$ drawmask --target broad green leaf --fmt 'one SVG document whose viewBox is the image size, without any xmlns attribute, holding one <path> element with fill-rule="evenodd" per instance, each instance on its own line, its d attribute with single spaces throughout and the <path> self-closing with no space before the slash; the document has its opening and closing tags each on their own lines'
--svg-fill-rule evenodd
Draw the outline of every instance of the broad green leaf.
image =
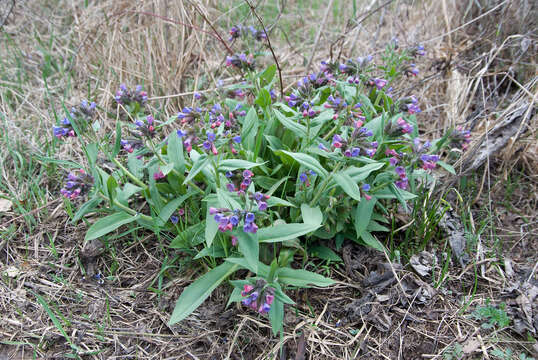
<svg viewBox="0 0 538 360">
<path fill-rule="evenodd" d="M 348 195 L 359 202 L 361 198 L 360 190 L 358 186 L 354 180 L 350 176 L 343 172 L 340 172 L 336 174 L 335 173 L 334 178 L 336 182 L 344 191 Z"/>
<path fill-rule="evenodd" d="M 366 231 L 371 232 L 390 232 L 390 229 L 384 226 L 373 220 L 370 220 L 370 222 L 367 227 L 366 230 Z"/>
<path fill-rule="evenodd" d="M 374 196 L 372 199 L 368 200 L 364 198 L 359 202 L 355 210 L 354 217 L 354 224 L 356 232 L 357 238 L 360 238 L 363 233 L 366 229 L 371 219 L 374 207 L 377 200 Z"/>
<path fill-rule="evenodd" d="M 342 261 L 342 259 L 331 249 L 325 246 L 321 245 L 314 245 L 316 246 L 311 246 L 308 248 L 310 256 L 316 257 L 324 260 L 337 261 Z"/>
<path fill-rule="evenodd" d="M 321 224 L 299 223 L 292 223 L 288 224 L 281 224 L 268 227 L 258 230 L 258 236 L 259 242 L 264 242 L 269 243 L 280 242 L 293 239 L 300 236 L 307 234 L 314 231 L 321 226 Z"/>
<path fill-rule="evenodd" d="M 287 117 L 279 111 L 275 109 L 273 109 L 274 112 L 277 118 L 283 126 L 292 131 L 297 136 L 301 139 L 307 136 L 307 131 L 306 127 L 300 124 L 295 120 Z"/>
<path fill-rule="evenodd" d="M 204 237 L 205 221 L 203 221 L 187 228 L 183 231 L 178 234 L 171 242 L 169 248 L 188 249 L 201 243 L 204 241 Z"/>
<path fill-rule="evenodd" d="M 456 171 L 455 171 L 454 167 L 447 163 L 443 161 L 440 160 L 436 163 L 439 165 L 443 168 L 449 172 L 454 175 L 456 175 Z"/>
<path fill-rule="evenodd" d="M 278 335 L 281 332 L 283 332 L 284 307 L 283 302 L 275 296 L 274 302 L 271 306 L 268 316 L 271 324 L 272 331 L 274 336 Z"/>
<path fill-rule="evenodd" d="M 363 232 L 360 238 L 365 244 L 377 250 L 382 251 L 386 251 L 382 243 L 377 240 L 370 232 L 364 231 L 366 232 Z"/>
<path fill-rule="evenodd" d="M 292 207 L 296 207 L 295 205 L 287 201 L 277 197 L 271 196 L 270 198 L 266 200 L 268 207 L 279 206 L 285 206 Z"/>
<path fill-rule="evenodd" d="M 311 285 L 317 286 L 324 287 L 332 285 L 334 281 L 323 276 L 306 270 L 300 269 L 282 268 L 277 271 L 277 276 L 280 282 L 284 284 L 289 285 L 300 287 L 307 287 Z"/>
<path fill-rule="evenodd" d="M 176 303 L 175 308 L 169 322 L 170 326 L 184 319 L 203 303 L 205 300 L 217 286 L 235 271 L 239 267 L 237 265 L 226 262 L 211 270 L 199 278 L 185 289 L 183 291 Z"/>
<path fill-rule="evenodd" d="M 136 178 L 141 179 L 143 176 L 144 164 L 142 160 L 137 158 L 135 154 L 133 153 L 132 153 L 128 155 L 127 162 L 127 167 L 128 169 Z"/>
<path fill-rule="evenodd" d="M 270 94 L 268 90 L 264 88 L 261 88 L 259 92 L 257 97 L 255 101 L 255 104 L 259 105 L 260 107 L 264 108 L 270 105 L 271 103 L 271 98 Z"/>
<path fill-rule="evenodd" d="M 367 164 L 360 167 L 351 166 L 342 172 L 347 175 L 356 183 L 360 182 L 367 178 L 372 172 L 381 168 L 386 164 L 382 162 L 376 162 L 374 163 Z"/>
<path fill-rule="evenodd" d="M 285 151 L 281 151 L 284 153 L 293 158 L 293 159 L 309 169 L 314 171 L 323 178 L 325 178 L 328 176 L 328 172 L 322 167 L 318 160 L 306 154 L 302 153 L 297 153 Z"/>
<path fill-rule="evenodd" d="M 112 203 L 116 195 L 116 190 L 118 186 L 118 184 L 114 176 L 109 176 L 106 183 L 107 188 L 109 197 Z"/>
<path fill-rule="evenodd" d="M 208 249 L 210 247 L 218 231 L 218 225 L 211 214 L 209 212 L 210 207 L 218 207 L 218 201 L 216 195 L 211 195 L 206 198 L 207 200 L 207 207 L 205 219 L 206 219 L 205 233 L 206 245 Z"/>
<path fill-rule="evenodd" d="M 171 161 L 175 169 L 179 174 L 183 174 L 185 171 L 185 160 L 184 156 L 183 143 L 175 131 L 168 136 L 168 143 L 167 152 L 169 160 Z"/>
<path fill-rule="evenodd" d="M 98 148 L 96 143 L 88 143 L 84 148 L 88 161 L 89 164 L 91 169 L 94 169 L 96 164 L 97 158 Z"/>
<path fill-rule="evenodd" d="M 103 200 L 101 197 L 95 196 L 89 200 L 82 205 L 75 214 L 73 218 L 72 223 L 76 223 L 79 220 L 84 216 L 95 209 L 101 202 Z"/>
<path fill-rule="evenodd" d="M 115 145 L 113 150 L 112 157 L 116 157 L 120 151 L 121 149 L 121 122 L 118 120 L 117 119 L 116 126 L 116 134 Z"/>
<path fill-rule="evenodd" d="M 129 223 L 138 219 L 138 216 L 133 216 L 128 214 L 124 212 L 118 212 L 100 219 L 90 226 L 87 232 L 85 237 L 85 241 L 93 240 L 109 233 L 113 231 L 121 226 Z"/>
<path fill-rule="evenodd" d="M 261 86 L 269 85 L 273 79 L 275 75 L 277 68 L 275 64 L 272 64 L 260 73 L 258 75 L 264 82 Z"/>
<path fill-rule="evenodd" d="M 224 159 L 226 160 L 222 160 L 219 164 L 219 170 L 224 171 L 233 171 L 239 169 L 251 169 L 251 168 L 265 164 L 266 163 L 258 163 L 250 162 L 245 160 L 237 159 Z"/>
<path fill-rule="evenodd" d="M 255 148 L 255 143 L 257 131 L 259 126 L 259 122 L 256 110 L 254 106 L 251 107 L 243 121 L 243 125 L 241 135 L 242 143 L 245 148 L 253 152 Z"/>
<path fill-rule="evenodd" d="M 129 198 L 133 195 L 137 193 L 142 190 L 142 188 L 133 184 L 129 183 L 126 183 L 122 189 L 118 191 L 117 192 L 117 201 L 123 204 L 123 205 L 127 205 L 128 201 Z"/>
<path fill-rule="evenodd" d="M 320 226 L 323 220 L 323 215 L 319 207 L 320 206 L 314 207 L 310 207 L 308 204 L 304 203 L 301 206 L 301 212 L 304 224 L 305 223 L 307 223 L 312 225 L 318 227 Z"/>
<path fill-rule="evenodd" d="M 161 210 L 158 216 L 157 222 L 159 226 L 163 226 L 180 205 L 186 200 L 193 196 L 196 192 L 192 191 L 182 196 L 177 198 L 176 198 L 167 203 Z"/>
<path fill-rule="evenodd" d="M 196 160 L 195 160 L 193 165 L 189 172 L 188 176 L 186 178 L 183 183 L 184 185 L 188 183 L 190 181 L 201 171 L 210 163 L 210 158 L 206 156 L 208 155 L 203 154 Z"/>
<path fill-rule="evenodd" d="M 259 247 L 258 238 L 257 234 L 248 234 L 241 230 L 243 229 L 236 229 L 233 233 L 238 239 L 238 244 L 239 250 L 243 255 L 249 265 L 249 269 L 253 272 L 257 274 L 258 273 L 259 253 Z"/>
</svg>

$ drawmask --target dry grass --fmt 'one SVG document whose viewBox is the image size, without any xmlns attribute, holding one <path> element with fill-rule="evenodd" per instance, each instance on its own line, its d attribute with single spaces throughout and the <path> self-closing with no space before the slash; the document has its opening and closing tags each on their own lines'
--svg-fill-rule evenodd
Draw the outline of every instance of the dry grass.
<svg viewBox="0 0 538 360">
<path fill-rule="evenodd" d="M 518 304 L 509 287 L 523 282 L 521 273 L 535 282 L 536 270 L 536 205 L 536 170 L 536 5 L 529 1 L 358 1 L 355 22 L 348 20 L 353 11 L 352 1 L 311 2 L 264 1 L 255 8 L 268 24 L 287 87 L 309 67 L 330 56 L 339 60 L 376 52 L 395 36 L 402 47 L 425 42 L 428 52 L 421 79 L 399 84 L 403 95 L 414 94 L 422 100 L 421 130 L 432 136 L 453 125 L 471 126 L 475 139 L 483 139 L 495 125 L 510 117 L 511 111 L 527 103 L 527 110 L 518 130 L 501 154 L 488 154 L 486 171 L 477 175 L 479 190 L 475 206 L 492 212 L 499 234 L 483 234 L 484 247 L 474 253 L 480 264 L 463 270 L 451 263 L 442 287 L 432 289 L 433 278 L 422 279 L 406 268 L 393 271 L 396 281 L 380 290 L 363 284 L 386 259 L 357 248 L 351 259 L 360 266 L 345 263 L 346 270 L 332 272 L 342 282 L 327 291 L 305 290 L 293 294 L 299 305 L 287 311 L 282 357 L 278 339 L 271 337 L 266 319 L 258 318 L 238 308 L 224 309 L 227 289 L 220 289 L 187 320 L 172 328 L 166 325 L 177 296 L 199 269 L 181 265 L 182 260 L 151 235 L 138 239 L 133 235 L 104 245 L 105 251 L 92 258 L 82 243 L 85 224 L 74 227 L 66 220 L 62 203 L 56 200 L 58 175 L 37 167 L 27 173 L 37 178 L 34 184 L 20 177 L 20 164 L 8 149 L 20 147 L 19 155 L 38 154 L 83 160 L 71 142 L 56 149 L 42 137 L 61 116 L 63 108 L 91 96 L 106 110 L 112 107 L 111 95 L 120 83 L 142 83 L 151 96 L 163 98 L 150 102 L 155 111 L 169 116 L 191 101 L 193 89 L 214 88 L 217 80 L 232 81 L 234 77 L 221 67 L 226 49 L 214 34 L 205 17 L 226 37 L 225 29 L 239 20 L 256 23 L 243 2 L 189 1 L 90 1 L 88 8 L 81 1 L 59 0 L 50 2 L 19 1 L 2 31 L 9 47 L 1 48 L 0 112 L 6 119 L 2 134 L 11 144 L 2 143 L 2 180 L 17 206 L 0 216 L 1 322 L 0 358 L 64 358 L 70 351 L 69 341 L 87 353 L 87 358 L 268 359 L 352 359 L 356 358 L 399 359 L 422 358 L 439 359 L 456 344 L 462 344 L 468 358 L 488 358 L 493 349 L 508 347 L 533 353 L 532 345 L 506 328 L 484 333 L 477 322 L 459 313 L 489 299 L 505 298 L 518 320 Z M 523 174 L 524 188 L 510 199 L 513 210 L 492 206 L 504 194 L 506 180 L 517 170 Z M 505 257 L 513 262 L 513 274 L 487 251 L 488 241 L 506 235 Z M 350 322 L 346 306 L 365 296 L 373 310 Z M 42 296 L 64 330 L 64 335 L 34 294 Z M 433 268 L 437 275 L 443 270 L 442 248 L 433 250 L 439 262 Z M 100 272 L 108 276 L 102 286 L 92 277 Z M 469 209 L 473 234 L 480 233 L 472 220 L 477 208 Z M 38 186 L 42 190 L 39 199 L 26 199 Z M 18 216 L 33 210 L 32 216 Z"/>
</svg>

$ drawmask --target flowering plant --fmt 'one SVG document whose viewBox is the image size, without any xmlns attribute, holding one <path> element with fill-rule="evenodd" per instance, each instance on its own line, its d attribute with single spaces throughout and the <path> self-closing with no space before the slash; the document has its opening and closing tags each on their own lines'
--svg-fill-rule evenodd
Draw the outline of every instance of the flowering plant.
<svg viewBox="0 0 538 360">
<path fill-rule="evenodd" d="M 378 66 L 372 57 L 351 59 L 341 64 L 323 62 L 320 70 L 305 77 L 279 102 L 274 90 L 276 65 L 256 73 L 253 53 L 229 56 L 225 62 L 242 76 L 243 84 L 209 98 L 195 94 L 192 106 L 184 106 L 174 117 L 163 119 L 149 111 L 147 94 L 138 86 L 133 90 L 122 84 L 115 97 L 120 115 L 116 120 L 115 138 L 101 134 L 100 127 L 93 124 L 87 132 L 82 125 L 92 120 L 97 106 L 83 102 L 79 111 L 73 111 L 53 132 L 58 138 L 79 136 L 88 159 L 88 169 L 70 173 L 62 192 L 70 201 L 89 196 L 74 216 L 75 221 L 92 212 L 99 211 L 109 214 L 90 225 L 85 240 L 96 239 L 132 222 L 154 232 L 172 235 L 171 248 L 196 251 L 195 259 L 208 258 L 213 267 L 184 290 L 170 319 L 171 324 L 181 321 L 199 306 L 217 286 L 241 269 L 250 271 L 252 278 L 231 281 L 234 287 L 229 302 L 239 302 L 261 314 L 268 314 L 274 333 L 281 331 L 285 305 L 295 302 L 284 293 L 287 287 L 330 286 L 333 281 L 318 274 L 291 267 L 296 252 L 315 246 L 320 257 L 339 257 L 327 245 L 327 240 L 335 238 L 338 248 L 346 238 L 382 251 L 386 248 L 374 234 L 388 230 L 384 225 L 390 204 L 399 203 L 404 207 L 431 179 L 430 171 L 438 165 L 453 171 L 437 154 L 444 144 L 467 141 L 467 134 L 461 128 L 436 141 L 421 140 L 415 114 L 420 113 L 419 102 L 414 96 L 396 97 L 391 86 L 400 76 L 416 76 L 419 69 L 410 61 L 424 53 L 423 47 L 397 51 L 390 45 Z M 239 25 L 230 30 L 231 42 L 251 35 L 255 41 L 264 42 L 266 33 Z"/>
</svg>

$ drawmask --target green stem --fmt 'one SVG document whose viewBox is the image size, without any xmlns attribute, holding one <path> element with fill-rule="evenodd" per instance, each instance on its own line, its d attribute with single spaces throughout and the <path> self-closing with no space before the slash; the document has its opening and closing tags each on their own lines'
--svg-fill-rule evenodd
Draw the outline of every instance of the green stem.
<svg viewBox="0 0 538 360">
<path fill-rule="evenodd" d="M 128 213 L 134 216 L 137 215 L 142 219 L 146 221 L 153 221 L 153 218 L 149 216 L 142 214 L 141 214 L 134 210 L 120 203 L 115 200 L 111 200 L 113 205 L 118 207 Z M 104 199 L 110 201 L 110 198 L 106 196 L 99 192 L 99 196 Z"/>
<path fill-rule="evenodd" d="M 318 192 L 317 193 L 310 203 L 310 207 L 313 207 L 315 203 L 319 200 L 320 196 L 324 193 L 327 186 L 328 186 L 329 182 L 332 178 L 332 177 L 340 168 L 342 164 L 341 162 L 338 162 L 334 169 L 324 181 L 321 185 Z"/>
<path fill-rule="evenodd" d="M 135 176 L 126 168 L 115 158 L 111 158 L 112 162 L 114 162 L 124 173 L 126 175 L 135 183 L 141 187 L 145 190 L 149 187 L 145 184 Z"/>
</svg>

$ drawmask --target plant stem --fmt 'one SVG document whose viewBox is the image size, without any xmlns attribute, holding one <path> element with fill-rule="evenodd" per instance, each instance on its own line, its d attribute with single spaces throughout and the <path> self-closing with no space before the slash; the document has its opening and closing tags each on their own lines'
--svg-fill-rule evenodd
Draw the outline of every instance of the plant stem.
<svg viewBox="0 0 538 360">
<path fill-rule="evenodd" d="M 149 187 L 145 184 L 135 176 L 127 169 L 115 158 L 111 158 L 112 162 L 114 162 L 124 173 L 126 175 L 135 183 L 140 186 L 145 190 L 149 189 L 147 188 Z"/>
<path fill-rule="evenodd" d="M 320 186 L 320 189 L 310 203 L 311 208 L 316 203 L 321 195 L 325 190 L 328 185 L 329 181 L 331 180 L 333 175 L 339 170 L 342 164 L 341 162 L 338 162 L 334 169 L 333 170 Z"/>
<path fill-rule="evenodd" d="M 112 204 L 118 207 L 128 213 L 132 215 L 137 215 L 142 219 L 146 221 L 153 221 L 153 218 L 149 216 L 142 214 L 141 214 L 134 210 L 120 203 L 113 199 Z M 99 196 L 104 199 L 110 201 L 110 198 L 99 192 Z"/>
</svg>

